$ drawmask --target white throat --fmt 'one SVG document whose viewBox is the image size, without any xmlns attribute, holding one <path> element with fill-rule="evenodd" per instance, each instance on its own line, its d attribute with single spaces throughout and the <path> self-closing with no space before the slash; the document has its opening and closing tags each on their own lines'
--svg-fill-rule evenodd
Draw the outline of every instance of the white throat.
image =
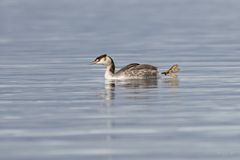
<svg viewBox="0 0 240 160">
<path fill-rule="evenodd" d="M 111 66 L 107 66 L 106 68 L 105 75 L 105 79 L 114 79 L 114 75 L 113 74 L 110 70 Z"/>
</svg>

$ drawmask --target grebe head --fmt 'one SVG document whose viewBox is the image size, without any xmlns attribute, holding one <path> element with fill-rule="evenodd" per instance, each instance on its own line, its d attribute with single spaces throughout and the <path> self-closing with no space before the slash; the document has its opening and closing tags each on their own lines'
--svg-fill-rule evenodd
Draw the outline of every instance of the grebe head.
<svg viewBox="0 0 240 160">
<path fill-rule="evenodd" d="M 113 63 L 113 59 L 112 61 L 111 57 L 107 56 L 107 54 L 104 54 L 98 57 L 93 61 L 90 63 L 95 64 L 102 64 L 106 66 L 112 65 Z"/>
</svg>

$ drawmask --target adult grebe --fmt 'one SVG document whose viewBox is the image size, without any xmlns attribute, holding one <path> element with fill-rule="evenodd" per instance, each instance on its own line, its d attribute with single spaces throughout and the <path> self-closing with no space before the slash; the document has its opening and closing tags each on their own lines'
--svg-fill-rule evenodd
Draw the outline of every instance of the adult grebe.
<svg viewBox="0 0 240 160">
<path fill-rule="evenodd" d="M 147 64 L 143 64 L 133 63 L 126 66 L 119 70 L 120 71 L 115 72 L 115 65 L 113 59 L 109 56 L 105 54 L 103 54 L 95 59 L 95 60 L 90 63 L 95 64 L 103 64 L 106 68 L 105 75 L 105 79 L 156 79 L 160 78 L 160 76 L 157 67 Z M 175 77 L 177 76 L 176 73 L 179 72 L 179 68 L 177 64 L 175 65 L 174 65 L 168 70 L 164 72 L 162 72 L 162 74 L 172 76 L 170 77 Z"/>
</svg>

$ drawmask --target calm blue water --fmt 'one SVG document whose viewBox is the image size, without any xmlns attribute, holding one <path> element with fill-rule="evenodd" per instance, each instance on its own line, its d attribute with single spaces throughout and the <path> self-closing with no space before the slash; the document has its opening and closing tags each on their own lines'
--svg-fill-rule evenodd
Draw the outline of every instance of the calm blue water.
<svg viewBox="0 0 240 160">
<path fill-rule="evenodd" d="M 51 0 L 47 1 L 37 0 L 0 0 L 0 160 L 54 160 L 115 160 L 119 159 L 138 160 L 185 160 L 189 159 L 214 160 L 226 159 L 236 160 L 240 158 L 240 55 L 240 1 L 234 0 L 150 0 L 146 1 L 126 0 L 117 1 L 107 0 Z M 108 53 L 115 61 L 118 68 L 133 62 L 153 64 L 163 71 L 173 64 L 178 63 L 182 69 L 178 80 L 164 79 L 157 81 L 124 81 L 110 82 L 104 80 L 104 67 L 91 65 L 88 63 L 103 53 Z"/>
</svg>

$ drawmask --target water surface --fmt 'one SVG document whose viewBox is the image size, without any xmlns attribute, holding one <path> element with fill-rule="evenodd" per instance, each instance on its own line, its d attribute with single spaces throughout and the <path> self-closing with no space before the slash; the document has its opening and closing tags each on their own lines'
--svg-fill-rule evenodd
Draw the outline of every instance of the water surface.
<svg viewBox="0 0 240 160">
<path fill-rule="evenodd" d="M 146 1 L 124 0 L 118 1 L 104 0 L 100 1 L 54 0 L 47 1 L 33 0 L 1 0 L 0 5 L 0 111 L 0 159 L 9 160 L 35 160 L 66 159 L 70 160 L 81 159 L 87 160 L 126 159 L 132 160 L 153 159 L 177 160 L 196 159 L 206 160 L 233 159 L 238 160 L 240 156 L 240 108 L 239 104 L 240 86 L 240 45 L 240 2 L 233 0 L 181 0 L 154 0 Z M 88 63 L 101 53 L 108 53 L 115 61 L 118 69 L 132 62 L 153 64 L 163 71 L 173 64 L 178 63 L 181 68 L 181 72 L 177 80 L 161 79 L 157 81 L 121 81 L 113 82 L 104 80 L 104 66 L 93 66 Z"/>
</svg>

